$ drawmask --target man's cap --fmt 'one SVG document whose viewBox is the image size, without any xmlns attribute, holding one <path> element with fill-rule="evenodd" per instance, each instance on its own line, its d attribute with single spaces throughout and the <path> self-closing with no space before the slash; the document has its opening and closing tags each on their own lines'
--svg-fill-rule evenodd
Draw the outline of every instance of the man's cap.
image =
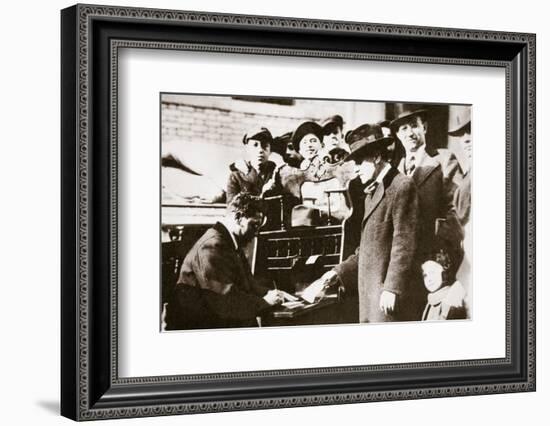
<svg viewBox="0 0 550 426">
<path fill-rule="evenodd" d="M 272 135 L 268 129 L 264 127 L 259 128 L 255 128 L 248 132 L 243 136 L 243 144 L 247 144 L 249 140 L 257 140 L 264 144 L 273 144 L 273 139 Z"/>
</svg>

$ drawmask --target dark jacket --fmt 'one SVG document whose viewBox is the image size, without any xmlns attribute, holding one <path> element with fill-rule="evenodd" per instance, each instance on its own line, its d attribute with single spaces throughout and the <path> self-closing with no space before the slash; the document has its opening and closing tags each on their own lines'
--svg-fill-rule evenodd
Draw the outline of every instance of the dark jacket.
<svg viewBox="0 0 550 426">
<path fill-rule="evenodd" d="M 438 245 L 436 239 L 444 240 L 448 247 L 458 247 L 463 238 L 463 231 L 457 216 L 453 201 L 454 188 L 451 182 L 444 178 L 442 168 L 437 159 L 426 152 L 421 164 L 417 165 L 411 177 L 416 185 L 419 201 L 419 232 L 418 249 L 419 263 L 428 259 Z M 399 171 L 404 172 L 404 159 L 398 166 Z M 439 222 L 438 231 L 436 236 L 436 222 L 437 218 L 445 220 Z"/>
<path fill-rule="evenodd" d="M 253 277 L 248 262 L 241 248 L 236 249 L 228 230 L 221 223 L 217 223 L 204 234 L 195 244 L 184 259 L 173 295 L 167 307 L 166 329 L 222 328 L 229 327 L 252 326 L 256 325 L 255 318 L 270 305 L 262 299 L 268 289 L 258 284 Z"/>
<path fill-rule="evenodd" d="M 470 221 L 471 201 L 471 176 L 469 172 L 463 176 L 461 181 L 458 185 L 454 193 L 453 201 L 455 206 L 460 223 L 464 226 Z"/>
<path fill-rule="evenodd" d="M 230 164 L 230 173 L 228 179 L 226 190 L 226 199 L 228 204 L 238 193 L 245 192 L 255 195 L 261 195 L 263 187 L 272 177 L 276 167 L 275 163 L 268 161 L 262 165 L 259 172 L 243 160 Z"/>
<path fill-rule="evenodd" d="M 410 275 L 414 262 L 417 237 L 418 203 L 416 188 L 412 180 L 392 168 L 377 187 L 373 194 L 365 197 L 365 211 L 361 227 L 360 244 L 356 252 L 334 269 L 345 287 L 358 290 L 359 304 L 359 322 L 380 322 L 410 319 L 410 296 L 412 292 L 410 286 Z M 396 312 L 391 315 L 385 315 L 379 308 L 380 295 L 385 289 L 398 295 Z"/>
</svg>

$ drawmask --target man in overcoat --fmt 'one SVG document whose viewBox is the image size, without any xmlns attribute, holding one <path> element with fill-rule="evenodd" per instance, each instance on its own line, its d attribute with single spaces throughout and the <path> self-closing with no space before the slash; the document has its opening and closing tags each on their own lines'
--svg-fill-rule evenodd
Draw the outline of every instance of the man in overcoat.
<svg viewBox="0 0 550 426">
<path fill-rule="evenodd" d="M 389 164 L 387 148 L 394 140 L 384 135 L 379 125 L 365 124 L 347 134 L 347 141 L 351 147 L 351 153 L 345 160 L 355 162 L 358 175 L 365 187 L 364 216 L 361 225 L 361 233 L 360 244 L 355 253 L 320 278 L 328 286 L 341 282 L 348 292 L 357 289 L 359 304 L 359 322 L 382 322 L 411 320 L 411 312 L 409 304 L 410 293 L 410 276 L 414 260 L 417 240 L 418 202 L 416 187 L 411 179 L 405 176 Z"/>
<path fill-rule="evenodd" d="M 471 107 L 467 106 L 455 106 L 450 110 L 449 117 L 449 125 L 448 132 L 452 139 L 449 141 L 454 143 L 456 147 L 455 151 L 457 155 L 457 169 L 453 177 L 453 181 L 456 187 L 454 194 L 454 202 L 458 217 L 464 228 L 464 256 L 457 272 L 457 278 L 463 285 L 466 290 L 466 294 L 465 298 L 467 315 L 471 316 L 472 298 L 471 286 L 472 258 L 472 234 L 471 211 L 471 172 L 472 150 L 471 117 Z"/>
<path fill-rule="evenodd" d="M 391 129 L 401 143 L 405 150 L 405 155 L 397 166 L 400 172 L 411 177 L 417 188 L 419 204 L 419 232 L 417 244 L 417 261 L 415 267 L 415 281 L 412 285 L 416 290 L 413 303 L 417 303 L 417 320 L 421 319 L 423 306 L 426 302 L 427 292 L 422 282 L 421 264 L 430 258 L 438 244 L 443 243 L 453 251 L 455 258 L 460 258 L 463 235 L 462 227 L 458 219 L 453 200 L 454 187 L 451 181 L 445 178 L 438 157 L 428 150 L 426 144 L 426 137 L 428 126 L 426 111 L 421 109 L 412 109 L 405 107 L 390 124 Z"/>
<path fill-rule="evenodd" d="M 283 301 L 282 294 L 276 290 L 270 290 L 258 283 L 252 275 L 251 269 L 243 251 L 243 246 L 252 239 L 263 222 L 263 203 L 260 198 L 246 193 L 242 193 L 235 196 L 228 205 L 226 217 L 207 231 L 195 244 L 185 257 L 180 271 L 179 278 L 166 308 L 166 330 L 255 326 L 257 316 L 261 316 L 269 307 Z"/>
</svg>

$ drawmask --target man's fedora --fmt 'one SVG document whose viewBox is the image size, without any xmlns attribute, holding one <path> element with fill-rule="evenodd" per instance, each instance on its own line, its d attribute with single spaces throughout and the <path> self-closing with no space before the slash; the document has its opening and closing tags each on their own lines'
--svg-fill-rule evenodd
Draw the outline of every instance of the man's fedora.
<svg viewBox="0 0 550 426">
<path fill-rule="evenodd" d="M 318 137 L 321 142 L 323 141 L 323 137 L 324 133 L 323 129 L 320 125 L 315 122 L 311 121 L 306 121 L 299 125 L 294 132 L 292 136 L 292 142 L 295 150 L 299 151 L 299 145 L 302 138 L 308 134 L 313 134 Z"/>
<path fill-rule="evenodd" d="M 448 134 L 452 136 L 456 136 L 460 134 L 462 129 L 468 125 L 471 121 L 471 107 L 467 106 L 451 105 L 449 109 Z"/>
<path fill-rule="evenodd" d="M 390 122 L 389 126 L 394 134 L 399 127 L 399 126 L 411 118 L 417 116 L 419 116 L 425 119 L 427 114 L 427 111 L 418 107 L 418 105 L 402 104 L 396 104 L 395 109 L 395 114 L 396 118 Z"/>
<path fill-rule="evenodd" d="M 346 134 L 346 142 L 350 145 L 351 153 L 346 157 L 345 161 L 353 160 L 381 148 L 386 148 L 395 140 L 390 136 L 385 136 L 380 125 L 376 124 L 364 124 Z"/>
</svg>

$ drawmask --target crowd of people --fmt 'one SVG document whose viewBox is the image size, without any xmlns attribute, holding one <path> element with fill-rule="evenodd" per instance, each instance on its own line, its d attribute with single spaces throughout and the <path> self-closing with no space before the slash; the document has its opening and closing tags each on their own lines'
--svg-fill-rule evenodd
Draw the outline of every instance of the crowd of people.
<svg viewBox="0 0 550 426">
<path fill-rule="evenodd" d="M 204 234 L 185 257 L 167 314 L 167 329 L 210 328 L 249 326 L 265 311 L 285 300 L 288 295 L 253 277 L 243 249 L 265 222 L 268 211 L 265 200 L 277 195 L 291 198 L 290 226 L 316 225 L 314 217 L 341 221 L 349 215 L 352 204 L 345 190 L 353 182 L 360 189 L 364 211 L 360 228 L 356 230 L 360 238 L 356 252 L 318 279 L 324 288 L 337 285 L 357 295 L 359 307 L 358 322 L 410 321 L 470 318 L 471 300 L 469 254 L 464 248 L 470 235 L 470 205 L 471 123 L 469 107 L 455 106 L 450 110 L 448 131 L 461 149 L 460 155 L 450 154 L 448 150 L 433 151 L 427 146 L 426 139 L 430 117 L 427 110 L 402 105 L 391 121 L 363 124 L 344 133 L 344 119 L 337 114 L 319 123 L 310 120 L 302 123 L 292 132 L 276 137 L 264 126 L 245 134 L 243 138 L 244 157 L 230 166 L 225 196 L 227 210 L 225 218 Z"/>
</svg>

